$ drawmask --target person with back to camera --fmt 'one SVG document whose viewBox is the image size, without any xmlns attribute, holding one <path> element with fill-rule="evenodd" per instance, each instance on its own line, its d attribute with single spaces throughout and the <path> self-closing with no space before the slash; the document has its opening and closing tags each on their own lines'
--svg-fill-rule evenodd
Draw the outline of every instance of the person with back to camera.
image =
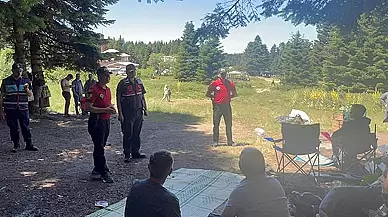
<svg viewBox="0 0 388 217">
<path fill-rule="evenodd" d="M 227 145 L 234 146 L 235 144 L 232 139 L 232 116 L 231 99 L 237 96 L 236 89 L 234 83 L 227 79 L 227 74 L 225 70 L 219 70 L 218 78 L 209 85 L 206 95 L 208 97 L 212 100 L 213 112 L 213 138 L 214 146 L 219 146 L 219 127 L 222 115 L 224 118 L 226 129 L 227 141 Z"/>
<path fill-rule="evenodd" d="M 265 169 L 265 161 L 262 153 L 257 148 L 248 147 L 243 149 L 239 158 L 239 168 L 246 178 L 240 182 L 240 184 L 234 189 L 230 195 L 225 208 L 222 213 L 221 217 L 285 217 L 289 217 L 290 215 L 284 190 L 280 183 L 274 177 L 267 177 Z"/>
<path fill-rule="evenodd" d="M 166 179 L 172 172 L 173 168 L 173 158 L 171 153 L 167 151 L 159 151 L 150 156 L 148 167 L 151 176 L 146 180 L 142 181 L 138 181 L 133 185 L 127 198 L 124 217 L 181 217 L 179 202 L 177 197 L 163 186 Z"/>
</svg>

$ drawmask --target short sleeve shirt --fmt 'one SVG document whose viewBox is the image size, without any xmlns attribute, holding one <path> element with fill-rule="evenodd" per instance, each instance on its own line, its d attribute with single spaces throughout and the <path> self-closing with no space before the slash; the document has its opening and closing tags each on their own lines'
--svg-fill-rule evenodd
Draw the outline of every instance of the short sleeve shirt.
<svg viewBox="0 0 388 217">
<path fill-rule="evenodd" d="M 109 87 L 102 87 L 97 83 L 90 88 L 87 95 L 87 100 L 85 100 L 89 103 L 92 103 L 93 106 L 99 108 L 105 108 L 111 105 L 111 92 Z M 99 118 L 103 120 L 107 120 L 110 119 L 111 114 L 107 113 L 101 113 L 100 115 L 99 113 Z"/>
<path fill-rule="evenodd" d="M 131 189 L 129 194 L 127 198 L 125 210 L 125 217 L 181 217 L 181 215 L 178 198 L 176 196 L 161 185 L 152 181 L 148 179 L 149 180 L 140 181 L 136 182 Z"/>
<path fill-rule="evenodd" d="M 122 80 L 118 83 L 116 97 L 120 97 L 120 101 L 123 112 L 130 111 L 138 110 L 144 108 L 143 101 L 143 95 L 147 93 L 144 87 L 143 83 L 140 79 L 136 78 L 134 83 L 133 83 L 127 78 L 126 78 Z"/>
<path fill-rule="evenodd" d="M 217 104 L 227 104 L 231 102 L 231 95 L 232 91 L 235 91 L 235 87 L 234 83 L 226 79 L 224 79 L 218 78 L 217 80 L 213 81 L 210 85 L 210 86 L 213 90 L 214 94 L 214 102 Z"/>
<path fill-rule="evenodd" d="M 240 217 L 256 217 L 260 216 L 271 217 L 289 217 L 289 212 L 287 204 L 287 199 L 284 191 L 281 185 L 275 178 L 269 177 L 258 177 L 256 178 L 248 179 L 244 179 L 232 192 L 229 198 L 226 206 L 232 207 L 238 211 L 237 216 Z"/>
<path fill-rule="evenodd" d="M 70 82 L 66 79 L 62 79 L 61 82 L 62 91 L 69 92 L 71 91 L 70 84 Z"/>
</svg>

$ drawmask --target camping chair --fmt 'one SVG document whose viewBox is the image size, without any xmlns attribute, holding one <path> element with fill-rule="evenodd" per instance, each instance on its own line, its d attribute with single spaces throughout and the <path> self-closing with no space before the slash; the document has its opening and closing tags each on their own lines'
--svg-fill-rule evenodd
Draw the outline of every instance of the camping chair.
<svg viewBox="0 0 388 217">
<path fill-rule="evenodd" d="M 356 166 L 360 166 L 368 172 L 362 162 L 367 162 L 372 161 L 373 165 L 373 173 L 375 173 L 376 167 L 373 161 L 376 156 L 377 143 L 376 130 L 376 124 L 375 127 L 375 132 L 364 134 L 354 134 L 350 137 L 347 137 L 341 141 L 340 150 L 338 158 L 340 160 L 341 172 L 346 173 Z M 352 162 L 345 162 L 349 160 Z"/>
<path fill-rule="evenodd" d="M 275 140 L 271 138 L 267 138 L 265 139 L 274 143 L 273 148 L 274 148 L 277 161 L 277 172 L 282 174 L 283 184 L 286 184 L 288 182 L 299 172 L 309 177 L 312 173 L 314 182 L 317 184 L 318 182 L 317 178 L 320 174 L 319 148 L 320 144 L 319 136 L 320 136 L 320 124 L 302 125 L 286 123 L 282 123 L 282 139 Z M 284 178 L 285 168 L 290 164 L 294 165 L 298 169 L 291 177 L 286 180 Z M 297 159 L 302 155 L 308 156 L 307 157 L 302 164 L 303 165 L 298 164 Z M 303 168 L 310 167 L 309 173 Z M 278 146 L 277 143 L 282 143 L 282 147 Z M 289 162 L 284 162 L 286 158 Z M 313 169 L 317 166 L 317 170 Z"/>
</svg>

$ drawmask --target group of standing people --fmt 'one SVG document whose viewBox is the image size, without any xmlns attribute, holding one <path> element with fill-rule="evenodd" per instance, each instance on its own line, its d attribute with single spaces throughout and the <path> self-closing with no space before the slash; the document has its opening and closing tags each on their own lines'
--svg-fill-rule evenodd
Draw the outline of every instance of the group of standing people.
<svg viewBox="0 0 388 217">
<path fill-rule="evenodd" d="M 84 96 L 87 92 L 96 82 L 94 79 L 92 74 L 88 74 L 88 79 L 85 83 L 85 85 L 84 86 L 80 78 L 80 74 L 78 72 L 75 79 L 73 80 L 73 75 L 69 74 L 64 78 L 60 81 L 60 83 L 62 91 L 62 95 L 65 100 L 64 110 L 64 114 L 65 116 L 69 116 L 69 109 L 71 98 L 71 92 L 72 92 L 74 100 L 75 110 L 76 114 L 79 115 L 79 107 L 81 107 L 82 113 L 84 115 L 88 114 L 87 113 L 85 109 L 82 109 L 81 103 Z M 72 79 L 73 81 L 71 82 Z"/>
<path fill-rule="evenodd" d="M 69 116 L 69 108 L 72 91 L 75 104 L 76 114 L 80 114 L 78 108 L 84 94 L 86 103 L 84 112 L 88 111 L 90 114 L 88 121 L 88 131 L 91 136 L 94 146 L 93 156 L 94 162 L 94 168 L 92 172 L 92 177 L 102 179 L 103 182 L 109 183 L 113 182 L 109 169 L 107 166 L 104 151 L 110 131 L 110 123 L 111 115 L 118 113 L 118 119 L 121 124 L 121 128 L 123 136 L 124 162 L 129 162 L 133 159 L 141 159 L 147 156 L 139 152 L 140 148 L 140 135 L 143 123 L 143 117 L 147 115 L 147 106 L 145 98 L 146 91 L 142 81 L 136 77 L 136 68 L 134 64 L 130 64 L 125 67 L 127 76 L 118 83 L 116 91 L 117 113 L 115 106 L 111 102 L 111 93 L 110 89 L 107 85 L 110 81 L 110 76 L 111 72 L 105 67 L 100 67 L 97 71 L 98 82 L 94 80 L 92 74 L 89 74 L 89 78 L 84 85 L 80 79 L 80 74 L 76 74 L 75 79 L 71 82 L 74 76 L 70 74 L 60 81 L 62 91 L 62 95 L 65 100 L 65 115 Z M 22 77 L 23 68 L 20 64 L 16 63 L 12 67 L 12 75 L 6 78 L 2 81 L 0 103 L 4 108 L 7 118 L 7 124 L 10 129 L 11 139 L 14 145 L 13 152 L 20 148 L 19 135 L 19 123 L 26 145 L 26 150 L 33 151 L 39 150 L 32 143 L 32 138 L 29 126 L 28 96 L 33 94 L 30 80 L 26 77 Z M 213 105 L 214 137 L 213 135 L 214 142 L 218 144 L 220 118 L 223 116 L 226 122 L 228 145 L 233 145 L 232 134 L 232 122 L 231 99 L 237 95 L 235 87 L 233 83 L 226 79 L 226 72 L 222 70 L 219 74 L 219 78 L 210 85 L 206 95 L 212 99 Z M 165 94 L 169 97 L 171 93 L 170 89 L 166 85 Z"/>
</svg>

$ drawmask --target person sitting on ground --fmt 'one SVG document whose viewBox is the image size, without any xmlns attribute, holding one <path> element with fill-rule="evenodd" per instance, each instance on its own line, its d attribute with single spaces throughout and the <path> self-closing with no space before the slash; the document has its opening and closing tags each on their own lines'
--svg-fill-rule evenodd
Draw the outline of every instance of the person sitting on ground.
<svg viewBox="0 0 388 217">
<path fill-rule="evenodd" d="M 181 217 L 181 214 L 179 206 L 179 201 L 177 197 L 163 186 L 166 179 L 172 172 L 173 168 L 173 158 L 171 153 L 167 151 L 159 151 L 150 156 L 148 167 L 150 174 L 150 178 L 144 181 L 138 181 L 133 185 L 127 198 L 125 210 L 125 217 Z"/>
<path fill-rule="evenodd" d="M 388 169 L 385 169 L 382 176 L 382 183 L 380 184 L 369 186 L 355 186 L 337 187 L 332 189 L 324 198 L 319 207 L 320 211 L 320 217 L 368 217 L 371 210 L 375 211 L 379 209 L 386 209 L 386 207 L 381 207 L 384 205 L 387 198 L 388 188 Z"/>
<path fill-rule="evenodd" d="M 338 130 L 333 133 L 332 138 L 332 148 L 334 156 L 339 156 L 340 147 L 343 145 L 344 146 L 349 143 L 352 143 L 354 139 L 356 143 L 359 137 L 365 137 L 370 134 L 370 127 L 371 119 L 365 117 L 366 109 L 364 105 L 358 104 L 352 104 L 350 112 L 350 120 L 344 123 L 342 127 Z M 354 158 L 354 156 L 351 157 Z M 347 156 L 350 157 L 352 156 Z"/>
<path fill-rule="evenodd" d="M 287 204 L 287 199 L 283 188 L 279 182 L 275 178 L 266 176 L 265 169 L 265 161 L 262 153 L 258 149 L 249 147 L 243 150 L 240 155 L 239 165 L 242 172 L 246 177 L 232 192 L 230 195 L 225 208 L 221 216 L 224 217 L 253 217 L 264 216 L 289 217 L 290 215 Z"/>
</svg>

